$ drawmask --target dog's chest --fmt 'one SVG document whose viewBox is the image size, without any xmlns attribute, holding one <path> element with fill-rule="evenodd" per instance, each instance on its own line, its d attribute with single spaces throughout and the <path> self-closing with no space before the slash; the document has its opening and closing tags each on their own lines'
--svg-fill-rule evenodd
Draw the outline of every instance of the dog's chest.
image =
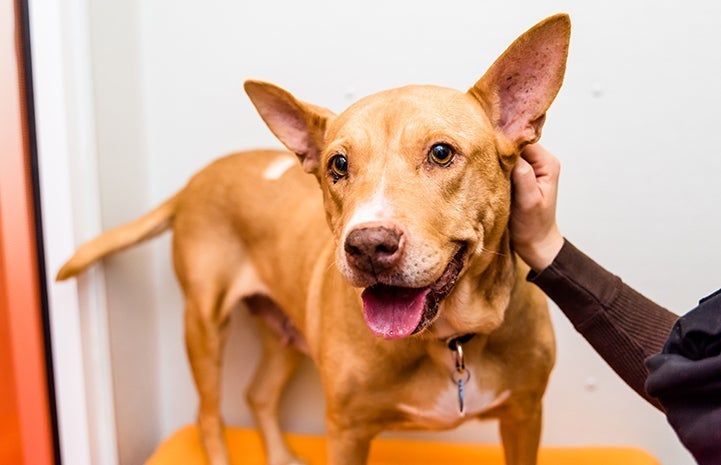
<svg viewBox="0 0 721 465">
<path fill-rule="evenodd" d="M 454 428 L 467 420 L 480 417 L 487 414 L 507 401 L 511 394 L 509 390 L 498 389 L 494 384 L 485 378 L 482 373 L 473 373 L 474 369 L 469 369 L 470 374 L 467 378 L 454 376 L 450 370 L 447 377 L 440 377 L 433 389 L 424 389 L 423 395 L 414 396 L 396 404 L 396 408 L 403 415 L 404 421 L 402 426 L 406 427 L 437 430 Z M 462 388 L 458 384 L 457 379 L 464 381 Z"/>
</svg>

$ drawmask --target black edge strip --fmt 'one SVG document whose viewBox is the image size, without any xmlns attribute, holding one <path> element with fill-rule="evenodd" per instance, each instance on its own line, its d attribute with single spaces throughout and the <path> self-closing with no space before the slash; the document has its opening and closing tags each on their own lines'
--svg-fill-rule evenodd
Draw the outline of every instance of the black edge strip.
<svg viewBox="0 0 721 465">
<path fill-rule="evenodd" d="M 52 354 L 49 308 L 48 289 L 46 278 L 46 270 L 40 190 L 39 166 L 34 101 L 29 12 L 28 0 L 16 0 L 17 21 L 21 43 L 16 45 L 18 54 L 18 59 L 22 70 L 20 81 L 23 94 L 21 98 L 24 104 L 24 112 L 26 132 L 25 136 L 29 154 L 29 160 L 32 185 L 32 195 L 38 272 L 46 369 L 47 388 L 50 412 L 54 460 L 55 465 L 61 465 L 61 454 L 54 372 L 55 372 Z"/>
</svg>

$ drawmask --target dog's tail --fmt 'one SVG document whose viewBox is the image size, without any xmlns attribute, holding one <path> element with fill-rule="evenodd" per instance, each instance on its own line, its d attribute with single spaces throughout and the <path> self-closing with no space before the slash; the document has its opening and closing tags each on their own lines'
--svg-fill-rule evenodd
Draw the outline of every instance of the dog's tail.
<svg viewBox="0 0 721 465">
<path fill-rule="evenodd" d="M 174 219 L 179 196 L 178 193 L 140 218 L 110 230 L 83 244 L 76 250 L 74 254 L 61 268 L 55 278 L 59 281 L 65 280 L 82 272 L 92 264 L 104 257 L 113 253 L 123 250 L 141 242 L 151 239 L 170 228 Z"/>
</svg>

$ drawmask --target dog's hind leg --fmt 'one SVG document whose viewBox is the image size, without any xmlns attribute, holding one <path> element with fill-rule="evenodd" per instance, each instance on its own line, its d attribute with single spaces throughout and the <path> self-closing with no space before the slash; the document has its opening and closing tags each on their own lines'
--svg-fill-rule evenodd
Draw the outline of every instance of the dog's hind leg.
<svg viewBox="0 0 721 465">
<path fill-rule="evenodd" d="M 227 329 L 230 311 L 222 308 L 222 293 L 217 293 L 215 298 L 201 300 L 192 296 L 186 296 L 185 329 L 186 346 L 195 384 L 199 394 L 198 425 L 200 429 L 201 437 L 211 465 L 228 465 L 229 461 L 224 440 L 224 427 L 221 414 L 221 376 L 222 358 L 227 336 Z"/>
<path fill-rule="evenodd" d="M 304 463 L 292 453 L 281 432 L 278 410 L 281 397 L 285 387 L 295 372 L 303 355 L 295 348 L 282 339 L 282 335 L 273 330 L 261 316 L 256 317 L 262 346 L 261 358 L 246 393 L 247 400 L 261 434 L 268 464 L 273 465 L 300 465 Z M 257 315 L 270 314 L 278 314 L 278 309 L 275 303 L 268 298 L 257 296 L 244 300 L 252 312 Z"/>
</svg>

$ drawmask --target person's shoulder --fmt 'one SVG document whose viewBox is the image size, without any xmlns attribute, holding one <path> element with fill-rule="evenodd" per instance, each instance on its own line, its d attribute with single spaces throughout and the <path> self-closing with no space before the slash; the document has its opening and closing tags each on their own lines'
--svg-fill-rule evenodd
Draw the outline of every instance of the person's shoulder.
<svg viewBox="0 0 721 465">
<path fill-rule="evenodd" d="M 718 302 L 718 305 L 721 305 L 721 289 L 718 289 L 718 290 L 707 296 L 699 300 L 699 305 L 712 303 L 711 300 L 714 303 Z"/>
</svg>

